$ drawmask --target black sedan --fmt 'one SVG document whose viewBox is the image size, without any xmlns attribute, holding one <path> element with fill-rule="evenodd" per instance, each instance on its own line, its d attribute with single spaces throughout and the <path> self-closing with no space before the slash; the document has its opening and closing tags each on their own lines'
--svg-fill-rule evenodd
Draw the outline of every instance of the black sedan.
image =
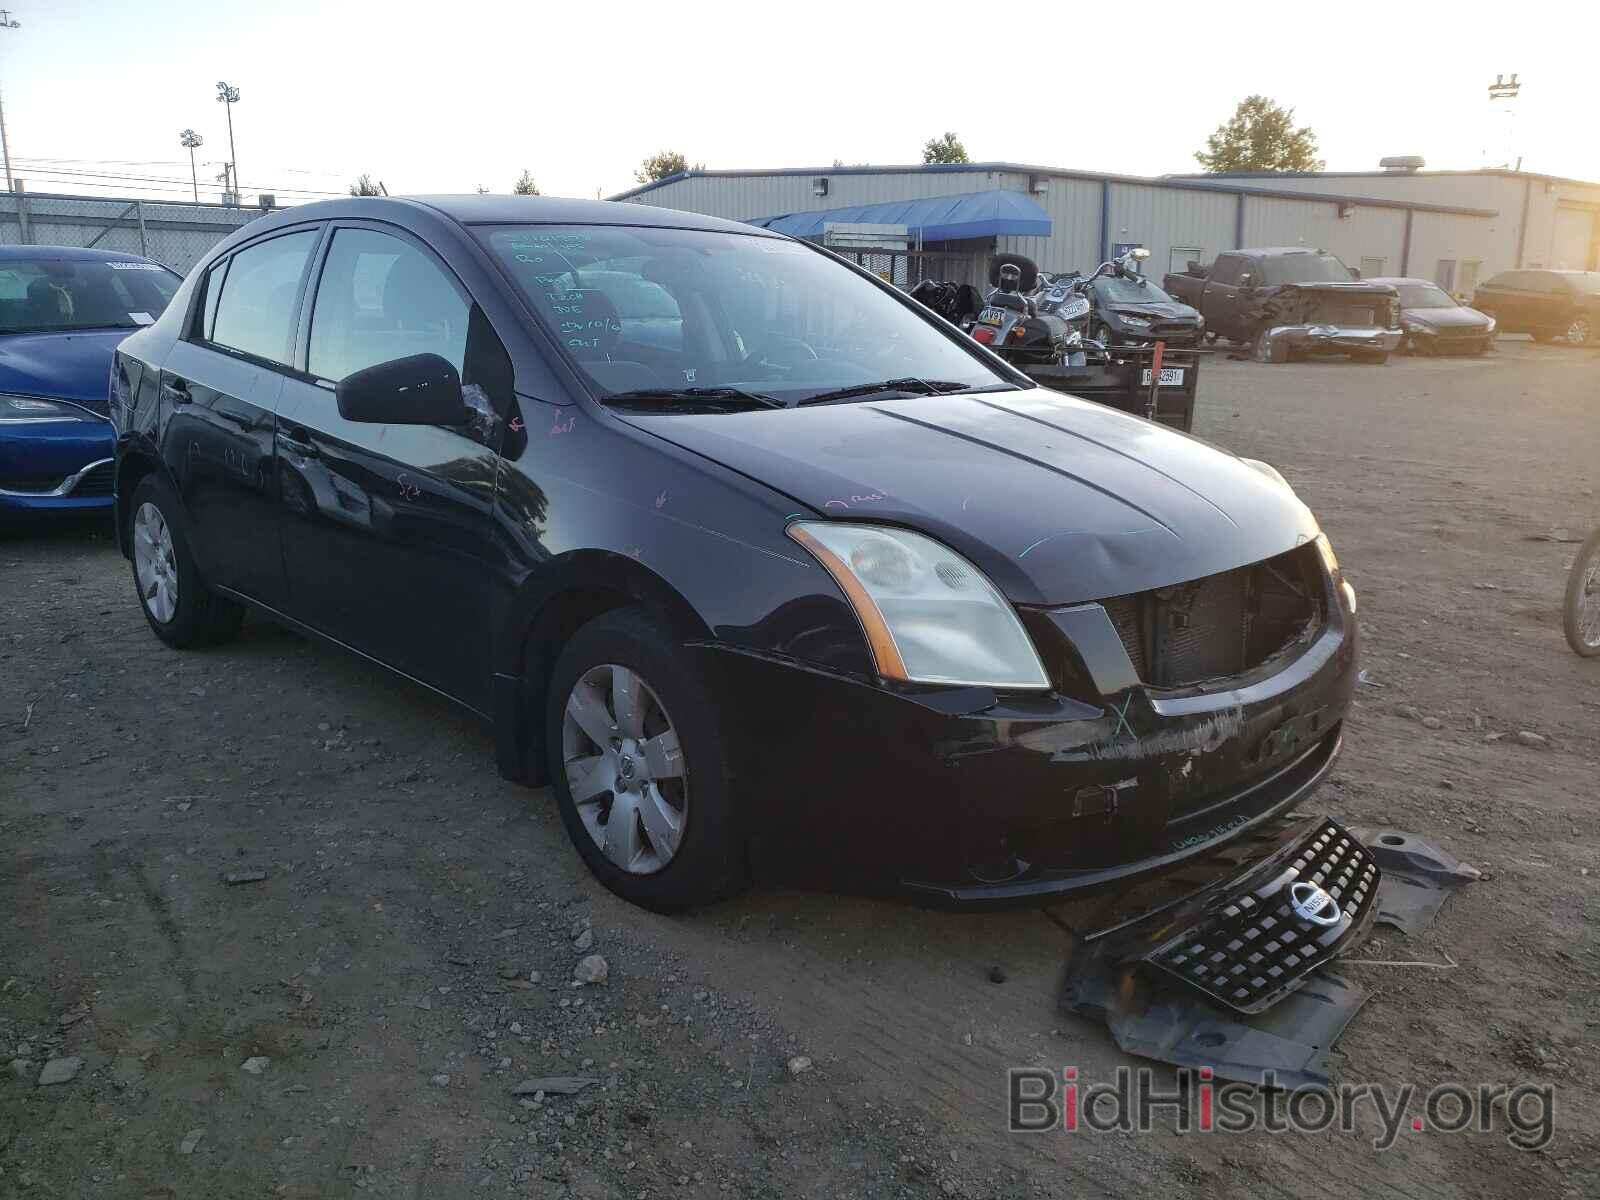
<svg viewBox="0 0 1600 1200">
<path fill-rule="evenodd" d="M 1205 324 L 1196 308 L 1175 299 L 1154 283 L 1137 276 L 1105 275 L 1087 285 L 1086 291 L 1093 308 L 1088 337 L 1109 345 L 1141 345 L 1160 340 L 1173 347 L 1198 346 Z"/>
<path fill-rule="evenodd" d="M 227 639 L 250 610 L 357 652 L 490 721 L 504 774 L 552 789 L 576 848 L 605 885 L 640 905 L 671 910 L 728 894 L 760 863 L 820 865 L 952 903 L 1013 900 L 1123 882 L 1210 850 L 1303 800 L 1333 764 L 1356 671 L 1354 596 L 1313 516 L 1275 472 L 1140 420 L 1045 390 L 889 286 L 824 250 L 748 226 L 632 204 L 487 197 L 343 200 L 299 207 L 251 222 L 196 266 L 160 320 L 121 343 L 112 377 L 118 525 L 140 602 L 155 636 L 180 649 Z"/>
<path fill-rule="evenodd" d="M 1496 318 L 1462 304 L 1431 281 L 1420 279 L 1395 277 L 1369 280 L 1394 286 L 1399 293 L 1403 336 L 1400 353 L 1480 355 L 1492 347 L 1496 331 Z"/>
</svg>

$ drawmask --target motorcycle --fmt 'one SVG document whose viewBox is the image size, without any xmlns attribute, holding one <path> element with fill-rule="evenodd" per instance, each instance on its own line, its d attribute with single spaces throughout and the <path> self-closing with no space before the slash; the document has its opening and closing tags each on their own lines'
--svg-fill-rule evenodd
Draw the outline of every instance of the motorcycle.
<svg viewBox="0 0 1600 1200">
<path fill-rule="evenodd" d="M 1036 264 L 1022 255 L 1000 255 L 993 260 L 990 269 L 991 290 L 983 297 L 983 306 L 968 329 L 971 336 L 1017 364 L 1060 363 L 1069 366 L 1082 366 L 1086 360 L 1084 333 L 1090 311 L 1089 299 L 1054 281 L 1044 288 Z"/>
</svg>

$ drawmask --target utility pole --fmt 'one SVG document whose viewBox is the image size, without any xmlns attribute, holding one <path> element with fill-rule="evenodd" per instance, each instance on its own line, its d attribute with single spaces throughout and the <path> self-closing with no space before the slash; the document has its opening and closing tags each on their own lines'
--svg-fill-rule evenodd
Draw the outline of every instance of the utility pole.
<svg viewBox="0 0 1600 1200">
<path fill-rule="evenodd" d="M 1517 73 L 1512 73 L 1508 80 L 1501 74 L 1497 74 L 1495 81 L 1487 86 L 1488 96 L 1491 106 L 1491 110 L 1500 114 L 1498 124 L 1503 127 L 1495 132 L 1504 137 L 1504 142 L 1500 149 L 1505 152 L 1505 162 L 1492 161 L 1487 165 L 1513 168 L 1512 156 L 1515 150 L 1516 130 L 1515 118 L 1516 102 L 1520 92 L 1520 85 Z M 1521 155 L 1516 155 L 1514 169 L 1521 170 Z"/>
<path fill-rule="evenodd" d="M 216 86 L 218 94 L 216 100 L 225 104 L 229 137 L 231 171 L 233 188 L 238 189 L 239 179 L 231 118 L 231 106 L 240 100 L 240 90 L 224 82 L 218 82 Z M 237 190 L 234 194 L 235 204 L 238 199 Z"/>
<path fill-rule="evenodd" d="M 191 175 L 194 201 L 198 204 L 198 189 L 194 150 L 203 145 L 203 138 L 191 128 L 186 128 L 180 132 L 180 144 L 189 150 L 191 161 Z"/>
<path fill-rule="evenodd" d="M 3 156 L 7 191 L 15 191 L 3 112 L 3 102 L 0 102 L 0 156 Z M 9 10 L 0 9 L 0 29 L 12 30 L 20 28 L 20 23 L 10 16 Z"/>
</svg>

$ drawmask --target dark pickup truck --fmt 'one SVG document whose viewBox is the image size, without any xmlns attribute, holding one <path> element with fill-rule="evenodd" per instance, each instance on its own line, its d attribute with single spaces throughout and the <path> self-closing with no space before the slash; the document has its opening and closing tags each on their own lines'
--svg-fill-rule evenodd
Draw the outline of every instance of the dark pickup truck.
<svg viewBox="0 0 1600 1200">
<path fill-rule="evenodd" d="M 1290 247 L 1237 250 L 1221 253 L 1208 270 L 1192 262 L 1187 272 L 1166 275 L 1163 286 L 1172 296 L 1200 310 L 1209 333 L 1250 344 L 1258 361 L 1275 362 L 1309 354 L 1348 354 L 1360 360 L 1381 363 L 1399 345 L 1402 335 L 1398 294 L 1393 286 L 1360 280 L 1341 260 L 1322 250 Z"/>
</svg>

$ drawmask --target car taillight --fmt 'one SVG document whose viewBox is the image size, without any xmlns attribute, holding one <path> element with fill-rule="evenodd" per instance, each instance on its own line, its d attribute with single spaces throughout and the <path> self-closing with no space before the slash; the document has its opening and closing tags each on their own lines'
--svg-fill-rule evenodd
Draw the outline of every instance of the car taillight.
<svg viewBox="0 0 1600 1200">
<path fill-rule="evenodd" d="M 992 327 L 981 326 L 974 329 L 972 335 L 975 340 L 982 344 L 988 345 L 993 343 L 995 336 L 995 331 Z"/>
</svg>

